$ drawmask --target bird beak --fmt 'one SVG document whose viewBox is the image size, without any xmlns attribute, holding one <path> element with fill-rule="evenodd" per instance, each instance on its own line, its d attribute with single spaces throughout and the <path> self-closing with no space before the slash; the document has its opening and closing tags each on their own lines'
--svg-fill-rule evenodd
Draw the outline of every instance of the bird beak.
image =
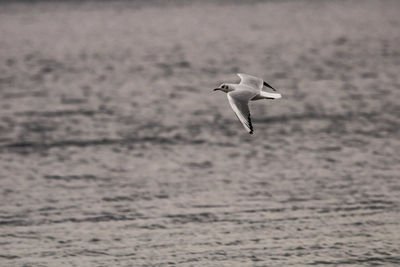
<svg viewBox="0 0 400 267">
<path fill-rule="evenodd" d="M 221 88 L 216 88 L 214 89 L 212 90 L 214 91 L 221 90 Z"/>
</svg>

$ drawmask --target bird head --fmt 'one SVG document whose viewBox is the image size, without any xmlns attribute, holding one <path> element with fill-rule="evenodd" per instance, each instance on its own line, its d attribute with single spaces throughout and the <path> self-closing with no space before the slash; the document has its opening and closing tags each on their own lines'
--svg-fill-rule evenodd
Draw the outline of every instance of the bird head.
<svg viewBox="0 0 400 267">
<path fill-rule="evenodd" d="M 233 90 L 228 84 L 222 83 L 224 84 L 222 84 L 217 88 L 213 89 L 213 91 L 215 91 L 219 90 L 227 93 Z"/>
</svg>

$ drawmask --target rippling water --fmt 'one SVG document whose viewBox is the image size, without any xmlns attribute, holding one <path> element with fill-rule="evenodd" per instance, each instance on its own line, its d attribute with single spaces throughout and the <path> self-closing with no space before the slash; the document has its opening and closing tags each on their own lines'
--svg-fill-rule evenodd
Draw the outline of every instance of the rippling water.
<svg viewBox="0 0 400 267">
<path fill-rule="evenodd" d="M 0 7 L 0 37 L 0 63 L 0 266 L 228 266 L 375 265 L 394 266 L 400 264 L 400 193 L 399 172 L 400 31 L 399 3 L 395 1 L 299 1 L 262 1 L 245 4 L 229 1 L 218 4 L 186 1 L 169 4 L 134 2 L 87 2 L 83 4 L 63 2 L 3 3 Z M 263 77 L 284 95 L 280 101 L 257 101 L 251 105 L 255 135 L 248 135 L 234 116 L 224 95 L 210 91 L 223 81 L 238 81 L 235 72 L 244 72 Z"/>
</svg>

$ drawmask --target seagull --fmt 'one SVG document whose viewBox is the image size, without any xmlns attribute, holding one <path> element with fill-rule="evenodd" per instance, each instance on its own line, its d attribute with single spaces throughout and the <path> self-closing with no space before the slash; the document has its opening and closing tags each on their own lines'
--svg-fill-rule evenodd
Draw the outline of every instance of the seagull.
<svg viewBox="0 0 400 267">
<path fill-rule="evenodd" d="M 221 84 L 218 88 L 213 89 L 213 91 L 219 90 L 227 93 L 227 97 L 231 107 L 235 114 L 246 130 L 249 134 L 253 134 L 253 127 L 251 121 L 249 106 L 248 105 L 249 101 L 253 101 L 263 99 L 278 99 L 282 97 L 280 93 L 271 93 L 262 91 L 263 86 L 270 88 L 274 91 L 276 91 L 273 87 L 261 79 L 247 74 L 237 73 L 241 80 L 239 84 L 231 84 L 225 83 Z"/>
</svg>

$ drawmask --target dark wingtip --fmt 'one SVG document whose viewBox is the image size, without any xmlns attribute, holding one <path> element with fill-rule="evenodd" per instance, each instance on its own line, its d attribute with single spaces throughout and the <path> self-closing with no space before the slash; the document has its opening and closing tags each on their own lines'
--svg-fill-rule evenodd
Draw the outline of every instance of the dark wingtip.
<svg viewBox="0 0 400 267">
<path fill-rule="evenodd" d="M 253 128 L 251 120 L 251 117 L 249 113 L 248 118 L 248 120 L 250 128 L 250 130 L 249 134 L 253 134 Z"/>
<path fill-rule="evenodd" d="M 270 88 L 274 91 L 276 91 L 276 89 L 271 86 L 264 81 L 263 80 L 263 85 L 269 88 Z"/>
</svg>

